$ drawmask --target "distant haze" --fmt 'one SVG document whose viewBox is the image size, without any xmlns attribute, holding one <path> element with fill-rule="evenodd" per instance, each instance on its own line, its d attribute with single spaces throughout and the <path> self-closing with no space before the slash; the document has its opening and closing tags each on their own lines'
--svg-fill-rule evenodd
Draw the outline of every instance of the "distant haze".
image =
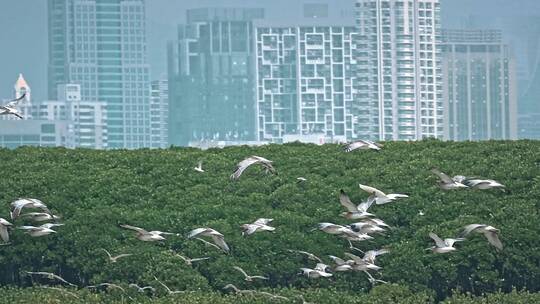
<svg viewBox="0 0 540 304">
<path fill-rule="evenodd" d="M 13 85 L 19 73 L 23 73 L 32 88 L 33 98 L 38 101 L 46 98 L 47 80 L 47 0 L 2 0 L 0 6 L 0 99 L 12 96 Z M 263 7 L 267 10 L 266 14 L 272 23 L 278 24 L 282 23 L 293 24 L 302 14 L 302 3 L 329 3 L 332 10 L 343 11 L 343 22 L 350 23 L 355 0 L 162 0 L 147 0 L 147 34 L 149 62 L 152 68 L 152 79 L 157 79 L 166 72 L 166 42 L 175 38 L 176 32 L 176 25 L 184 21 L 186 9 L 200 7 L 230 6 L 237 7 Z M 444 27 L 459 27 L 467 23 L 467 15 L 476 15 L 480 26 L 491 27 L 501 23 L 490 22 L 497 19 L 508 18 L 504 21 L 520 20 L 519 16 L 540 16 L 540 0 L 442 0 L 442 21 Z"/>
</svg>

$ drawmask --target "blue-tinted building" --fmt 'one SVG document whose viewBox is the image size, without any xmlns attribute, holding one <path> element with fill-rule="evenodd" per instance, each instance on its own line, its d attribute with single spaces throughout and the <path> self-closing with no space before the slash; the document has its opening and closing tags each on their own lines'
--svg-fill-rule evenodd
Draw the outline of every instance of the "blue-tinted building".
<svg viewBox="0 0 540 304">
<path fill-rule="evenodd" d="M 145 0 L 49 0 L 48 5 L 49 51 L 48 86 L 50 99 L 55 99 L 57 95 L 56 89 L 59 84 L 76 83 L 81 85 L 81 96 L 83 101 L 97 100 L 106 102 L 107 108 L 108 148 L 137 148 L 150 146 L 150 92 L 149 69 L 147 62 L 145 12 Z"/>
</svg>

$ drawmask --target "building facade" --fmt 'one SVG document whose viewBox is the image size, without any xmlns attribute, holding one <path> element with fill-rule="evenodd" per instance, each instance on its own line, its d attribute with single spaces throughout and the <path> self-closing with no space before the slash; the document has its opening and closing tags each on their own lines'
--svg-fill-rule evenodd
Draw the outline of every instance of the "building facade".
<svg viewBox="0 0 540 304">
<path fill-rule="evenodd" d="M 515 64 L 509 53 L 508 46 L 502 42 L 501 31 L 495 30 L 443 30 L 443 68 L 444 90 L 444 138 L 450 140 L 478 140 L 501 139 L 517 139 L 517 92 L 515 76 Z"/>
<path fill-rule="evenodd" d="M 255 112 L 255 100 L 254 31 L 253 20 L 264 18 L 264 11 L 260 9 L 208 8 L 188 10 L 187 17 L 187 25 L 179 26 L 178 40 L 169 44 L 168 52 L 169 80 L 169 143 L 175 145 L 187 145 L 191 142 L 209 140 L 236 141 L 251 141 L 256 139 Z"/>
<path fill-rule="evenodd" d="M 108 148 L 137 148 L 149 146 L 150 142 L 150 95 L 149 67 L 147 63 L 145 12 L 145 0 L 48 0 L 49 53 L 49 66 L 48 70 L 49 86 L 49 99 L 54 100 L 57 96 L 57 85 L 68 83 L 76 83 L 81 85 L 81 96 L 83 101 L 106 101 L 107 112 Z"/>
<path fill-rule="evenodd" d="M 150 112 L 151 144 L 151 148 L 166 148 L 168 145 L 168 105 L 169 107 L 168 100 L 169 95 L 168 88 L 168 83 L 167 79 L 163 79 L 159 80 L 151 81 L 151 95 Z"/>
<path fill-rule="evenodd" d="M 305 26 L 301 27 L 256 27 L 257 115 L 258 140 L 280 143 L 292 135 L 299 139 L 312 134 L 322 135 L 327 142 L 357 138 L 355 125 L 358 121 L 354 109 L 355 90 L 354 86 L 355 80 L 354 67 L 356 63 L 355 54 L 355 27 L 333 26 Z"/>
<path fill-rule="evenodd" d="M 0 147 L 13 149 L 22 146 L 34 146 L 53 147 L 66 146 L 68 142 L 68 127 L 66 121 L 54 121 L 35 119 L 30 119 L 28 120 L 0 120 Z"/>
<path fill-rule="evenodd" d="M 442 80 L 440 40 L 440 4 L 438 0 L 356 0 L 356 17 L 359 41 L 359 59 L 363 61 L 358 67 L 359 75 L 360 100 L 368 102 L 362 120 L 365 124 L 366 137 L 382 140 L 417 140 L 428 137 L 442 138 L 443 133 Z"/>
<path fill-rule="evenodd" d="M 81 100 L 81 94 L 80 85 L 76 84 L 65 84 L 57 86 L 58 98 L 55 100 L 49 100 L 37 103 L 33 107 L 32 114 L 35 119 L 51 121 L 61 121 L 66 123 L 67 131 L 65 146 L 71 148 L 108 149 L 108 136 L 106 103 L 98 101 L 85 101 Z"/>
</svg>

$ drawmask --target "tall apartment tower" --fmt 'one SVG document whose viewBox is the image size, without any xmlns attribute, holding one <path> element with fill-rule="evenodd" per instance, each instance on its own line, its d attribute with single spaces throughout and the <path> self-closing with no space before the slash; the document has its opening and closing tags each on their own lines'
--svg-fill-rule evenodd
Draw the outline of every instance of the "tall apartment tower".
<svg viewBox="0 0 540 304">
<path fill-rule="evenodd" d="M 254 31 L 253 20 L 264 18 L 264 10 L 259 9 L 215 8 L 187 10 L 187 25 L 179 26 L 178 40 L 169 44 L 168 54 L 169 64 L 169 142 L 174 145 L 187 145 L 191 142 L 212 140 L 223 141 L 251 141 L 256 138 L 255 115 L 255 102 Z"/>
<path fill-rule="evenodd" d="M 151 82 L 151 98 L 150 111 L 151 143 L 151 148 L 166 148 L 168 144 L 168 83 L 167 79 L 159 79 Z"/>
<path fill-rule="evenodd" d="M 517 139 L 517 93 L 515 81 L 515 64 L 509 53 L 508 46 L 502 42 L 501 31 L 495 30 L 444 30 L 442 35 L 443 45 L 444 112 L 444 138 L 450 140 Z"/>
<path fill-rule="evenodd" d="M 107 105 L 108 148 L 137 148 L 149 146 L 150 140 L 150 121 L 149 116 L 150 92 L 149 69 L 147 62 L 145 19 L 145 0 L 48 0 L 49 51 L 49 69 L 48 73 L 49 83 L 49 99 L 55 99 L 57 95 L 57 85 L 68 83 L 76 83 L 81 85 L 82 101 L 104 101 Z"/>
<path fill-rule="evenodd" d="M 359 53 L 364 53 L 367 59 L 367 66 L 362 66 L 358 75 L 361 82 L 360 87 L 367 93 L 366 99 L 371 103 L 367 108 L 366 117 L 361 119 L 371 122 L 372 127 L 368 128 L 366 136 L 381 140 L 417 140 L 427 137 L 441 138 L 443 134 L 442 81 L 440 39 L 440 0 L 356 0 L 356 17 L 359 36 L 363 46 Z"/>
<path fill-rule="evenodd" d="M 353 106 L 354 100 L 353 89 L 355 77 L 352 67 L 356 65 L 354 47 L 355 28 L 344 26 L 303 26 L 299 27 L 256 27 L 257 104 L 258 140 L 280 143 L 287 137 L 302 138 L 311 135 L 318 135 L 324 142 L 349 140 L 357 137 L 355 125 L 357 121 Z"/>
</svg>

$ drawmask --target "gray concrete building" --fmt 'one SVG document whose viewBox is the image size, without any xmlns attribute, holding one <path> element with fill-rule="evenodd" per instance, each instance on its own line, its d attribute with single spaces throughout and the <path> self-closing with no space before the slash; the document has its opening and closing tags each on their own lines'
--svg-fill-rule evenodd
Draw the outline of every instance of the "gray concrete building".
<svg viewBox="0 0 540 304">
<path fill-rule="evenodd" d="M 495 30 L 444 30 L 442 35 L 443 45 L 444 112 L 444 138 L 448 140 L 478 140 L 501 139 L 517 139 L 517 93 L 514 61 L 510 55 L 508 46 L 502 42 L 501 31 Z"/>
<path fill-rule="evenodd" d="M 253 21 L 264 17 L 264 11 L 260 9 L 209 8 L 189 10 L 187 14 L 187 24 L 178 27 L 178 41 L 171 42 L 168 49 L 169 83 L 169 143 L 175 145 L 187 145 L 191 142 L 209 140 L 238 141 L 251 141 L 256 139 L 255 102 L 254 30 Z"/>
</svg>

